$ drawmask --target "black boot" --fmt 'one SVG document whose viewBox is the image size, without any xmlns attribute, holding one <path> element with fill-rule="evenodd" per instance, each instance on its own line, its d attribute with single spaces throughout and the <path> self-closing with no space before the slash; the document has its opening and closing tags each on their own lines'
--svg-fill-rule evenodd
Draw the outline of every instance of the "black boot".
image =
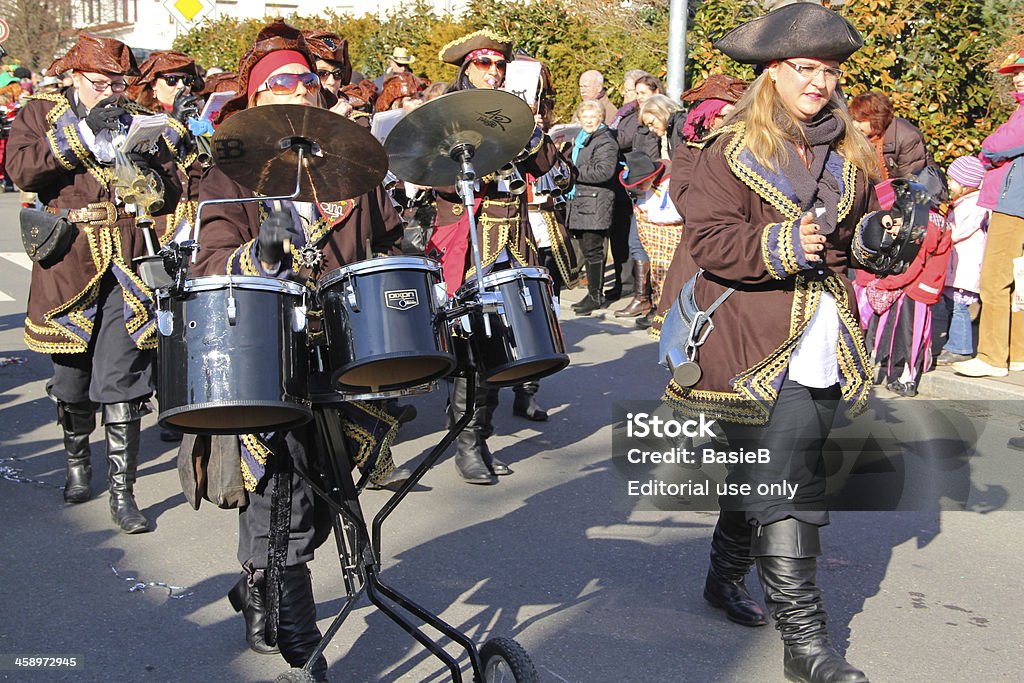
<svg viewBox="0 0 1024 683">
<path fill-rule="evenodd" d="M 539 388 L 539 382 L 534 381 L 532 382 L 527 382 L 514 386 L 514 391 L 515 397 L 513 405 L 513 414 L 534 421 L 546 421 L 548 418 L 548 413 L 535 401 L 535 396 Z"/>
<path fill-rule="evenodd" d="M 602 289 L 603 263 L 599 262 L 594 263 L 588 262 L 586 267 L 588 282 L 588 293 L 586 297 L 577 304 L 572 307 L 576 314 L 582 316 L 590 315 L 594 311 L 599 309 L 603 305 L 602 298 Z"/>
<path fill-rule="evenodd" d="M 234 610 L 243 614 L 246 626 L 246 640 L 250 649 L 258 654 L 274 654 L 280 651 L 278 647 L 267 644 L 265 639 L 266 617 L 266 609 L 264 599 L 264 588 L 265 576 L 263 570 L 256 570 L 246 565 L 245 572 L 228 594 L 229 601 Z"/>
<path fill-rule="evenodd" d="M 139 402 L 127 403 L 107 404 L 103 406 L 106 436 L 111 517 L 123 532 L 130 534 L 150 531 L 147 519 L 139 510 L 134 499 L 133 490 L 136 477 L 142 411 Z"/>
<path fill-rule="evenodd" d="M 745 576 L 754 563 L 754 558 L 750 554 L 752 527 L 747 523 L 743 512 L 722 511 L 715 528 L 711 545 L 710 564 L 705 583 L 704 598 L 714 607 L 724 610 L 728 619 L 739 624 L 753 627 L 767 624 L 762 608 L 749 593 L 745 585 Z"/>
<path fill-rule="evenodd" d="M 486 390 L 478 388 L 475 406 L 467 407 L 467 399 L 468 379 L 461 377 L 453 379 L 453 387 L 449 415 L 450 424 L 455 424 L 469 408 L 473 412 L 473 416 L 466 428 L 457 436 L 456 444 L 455 466 L 461 477 L 468 483 L 486 485 L 497 484 L 497 478 L 491 471 L 484 459 L 485 437 L 483 433 L 487 408 L 483 394 Z"/>
<path fill-rule="evenodd" d="M 607 302 L 611 302 L 616 301 L 622 297 L 623 289 L 622 275 L 623 267 L 623 263 L 616 263 L 613 258 L 612 269 L 613 282 L 611 286 L 603 292 L 604 297 Z M 603 268 L 602 273 L 603 276 Z"/>
<path fill-rule="evenodd" d="M 69 404 L 58 401 L 57 407 L 59 423 L 63 430 L 64 445 L 67 456 L 67 475 L 63 496 L 66 503 L 80 503 L 88 501 L 91 495 L 90 486 L 92 473 L 91 454 L 89 444 L 90 436 L 95 427 L 95 409 L 92 404 Z"/>
<path fill-rule="evenodd" d="M 864 673 L 849 664 L 830 642 L 826 626 L 827 618 L 820 590 L 816 583 L 816 558 L 820 553 L 818 526 L 788 518 L 779 522 L 758 528 L 752 542 L 751 551 L 756 557 L 758 572 L 768 608 L 774 619 L 784 644 L 784 674 L 787 680 L 803 683 L 867 683 L 868 679 Z"/>
<path fill-rule="evenodd" d="M 317 626 L 316 619 L 316 607 L 309 570 L 305 564 L 286 567 L 281 576 L 277 641 L 281 654 L 292 667 L 304 667 L 322 639 L 322 635 Z M 321 653 L 309 669 L 315 681 L 326 681 L 328 665 L 326 660 Z"/>
</svg>

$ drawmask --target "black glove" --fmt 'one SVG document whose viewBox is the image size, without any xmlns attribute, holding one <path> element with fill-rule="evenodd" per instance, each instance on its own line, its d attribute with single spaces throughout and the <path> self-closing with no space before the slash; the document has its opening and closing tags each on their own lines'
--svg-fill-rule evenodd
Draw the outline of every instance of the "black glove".
<svg viewBox="0 0 1024 683">
<path fill-rule="evenodd" d="M 176 94 L 173 101 L 173 107 L 171 115 L 180 122 L 187 125 L 188 119 L 193 117 L 197 117 L 199 112 L 199 98 L 197 95 L 189 94 L 184 90 L 180 90 Z"/>
<path fill-rule="evenodd" d="M 272 211 L 260 225 L 257 246 L 257 252 L 260 260 L 267 263 L 276 263 L 282 260 L 284 253 L 284 241 L 289 240 L 294 243 L 299 236 L 290 214 L 281 211 Z"/>
<path fill-rule="evenodd" d="M 141 170 L 146 170 L 149 166 L 149 157 L 145 153 L 132 151 L 127 153 L 127 156 L 131 162 Z"/>
<path fill-rule="evenodd" d="M 116 104 L 117 100 L 117 96 L 111 96 L 97 103 L 85 117 L 85 122 L 93 132 L 97 134 L 104 130 L 109 130 L 114 132 L 118 132 L 120 125 L 120 118 L 126 115 L 126 110 L 122 107 Z"/>
</svg>

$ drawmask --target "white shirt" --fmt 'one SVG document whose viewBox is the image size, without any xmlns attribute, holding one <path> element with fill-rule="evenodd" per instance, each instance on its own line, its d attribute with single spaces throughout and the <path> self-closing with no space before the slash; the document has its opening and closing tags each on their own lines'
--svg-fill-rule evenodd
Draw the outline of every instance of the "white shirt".
<svg viewBox="0 0 1024 683">
<path fill-rule="evenodd" d="M 827 388 L 839 383 L 839 374 L 837 352 L 840 330 L 840 322 L 836 302 L 831 293 L 825 292 L 821 297 L 820 301 L 808 325 L 797 344 L 789 363 L 789 378 L 801 385 L 813 388 Z"/>
</svg>

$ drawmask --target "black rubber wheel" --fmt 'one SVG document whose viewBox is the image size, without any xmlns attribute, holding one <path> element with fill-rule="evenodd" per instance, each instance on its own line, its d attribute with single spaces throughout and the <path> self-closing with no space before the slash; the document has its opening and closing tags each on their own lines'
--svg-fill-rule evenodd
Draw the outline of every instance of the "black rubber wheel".
<svg viewBox="0 0 1024 683">
<path fill-rule="evenodd" d="M 539 683 L 540 679 L 534 666 L 526 651 L 514 640 L 507 638 L 494 638 L 487 641 L 479 651 L 483 669 L 483 683 Z"/>
<path fill-rule="evenodd" d="M 275 683 L 315 683 L 315 679 L 311 673 L 301 668 L 293 668 L 281 674 L 275 679 Z"/>
</svg>

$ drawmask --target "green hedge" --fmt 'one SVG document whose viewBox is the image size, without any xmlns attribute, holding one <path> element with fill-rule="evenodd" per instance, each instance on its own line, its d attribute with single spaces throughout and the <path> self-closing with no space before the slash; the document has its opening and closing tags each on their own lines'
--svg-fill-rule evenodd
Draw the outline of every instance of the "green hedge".
<svg viewBox="0 0 1024 683">
<path fill-rule="evenodd" d="M 976 152 L 983 138 L 1011 112 L 1005 78 L 993 76 L 992 64 L 1022 39 L 1011 31 L 1020 24 L 1019 0 L 848 0 L 841 12 L 864 33 L 865 45 L 845 66 L 844 90 L 851 96 L 875 88 L 891 96 L 898 114 L 920 125 L 940 162 L 947 163 L 960 154 Z M 302 28 L 330 28 L 348 39 L 355 68 L 372 77 L 380 73 L 392 45 L 404 45 L 417 57 L 413 70 L 435 82 L 452 80 L 456 68 L 438 61 L 441 46 L 465 33 L 487 27 L 511 35 L 516 45 L 544 61 L 551 70 L 559 93 L 556 114 L 566 120 L 579 101 L 578 74 L 591 68 L 603 71 L 612 101 L 621 102 L 621 76 L 627 69 L 642 68 L 664 79 L 669 21 L 668 0 L 638 0 L 627 9 L 615 0 L 472 0 L 462 16 L 439 15 L 423 0 L 416 0 L 381 19 L 369 14 L 359 17 L 329 13 L 313 17 L 293 16 L 288 21 Z M 718 70 L 749 78 L 751 68 L 736 64 L 710 47 L 714 38 L 761 11 L 749 0 L 690 0 L 686 84 L 691 84 Z M 192 54 L 202 65 L 233 69 L 266 20 L 222 19 L 206 22 L 176 40 L 173 48 Z"/>
</svg>

